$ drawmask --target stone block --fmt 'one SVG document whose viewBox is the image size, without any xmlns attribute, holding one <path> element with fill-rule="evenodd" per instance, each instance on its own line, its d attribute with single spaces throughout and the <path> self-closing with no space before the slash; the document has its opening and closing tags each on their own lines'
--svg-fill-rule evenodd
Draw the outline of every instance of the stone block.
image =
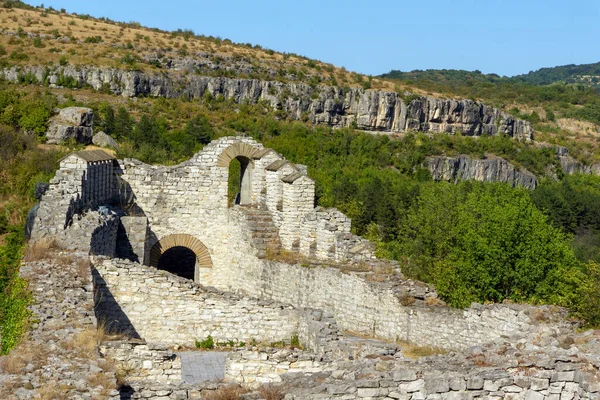
<svg viewBox="0 0 600 400">
<path fill-rule="evenodd" d="M 427 377 L 427 382 L 426 380 L 425 386 L 426 392 L 430 394 L 435 393 L 444 393 L 450 391 L 449 383 L 449 379 L 442 377 L 435 377 Z"/>
<path fill-rule="evenodd" d="M 467 389 L 472 390 L 479 390 L 483 389 L 484 385 L 484 380 L 482 377 L 478 376 L 472 376 L 467 379 L 467 384 L 466 382 Z"/>
<path fill-rule="evenodd" d="M 398 387 L 401 392 L 405 392 L 410 393 L 417 392 L 424 388 L 426 385 L 424 380 L 423 379 L 419 379 L 414 381 L 405 383 L 401 383 Z"/>
<path fill-rule="evenodd" d="M 392 375 L 394 381 L 397 382 L 413 381 L 417 379 L 416 373 L 414 371 L 408 370 L 401 370 L 397 371 L 394 371 Z"/>
<path fill-rule="evenodd" d="M 527 390 L 524 398 L 526 400 L 544 400 L 544 395 L 543 395 L 536 391 L 532 390 Z"/>
</svg>

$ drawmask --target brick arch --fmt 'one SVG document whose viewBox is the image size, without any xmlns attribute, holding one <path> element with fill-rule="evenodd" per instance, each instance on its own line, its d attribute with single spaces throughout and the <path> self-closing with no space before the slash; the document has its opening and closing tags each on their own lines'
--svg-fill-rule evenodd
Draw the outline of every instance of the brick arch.
<svg viewBox="0 0 600 400">
<path fill-rule="evenodd" d="M 213 264 L 207 248 L 201 241 L 190 235 L 186 234 L 172 234 L 164 237 L 153 245 L 150 251 L 150 258 L 149 262 L 150 266 L 157 267 L 161 255 L 171 248 L 179 246 L 188 248 L 196 254 L 198 268 L 212 268 Z"/>
<path fill-rule="evenodd" d="M 216 165 L 219 167 L 228 167 L 230 163 L 233 159 L 241 156 L 246 158 L 251 161 L 254 155 L 258 153 L 262 149 L 259 149 L 249 144 L 245 143 L 235 143 L 226 148 L 222 153 L 218 156 Z"/>
</svg>

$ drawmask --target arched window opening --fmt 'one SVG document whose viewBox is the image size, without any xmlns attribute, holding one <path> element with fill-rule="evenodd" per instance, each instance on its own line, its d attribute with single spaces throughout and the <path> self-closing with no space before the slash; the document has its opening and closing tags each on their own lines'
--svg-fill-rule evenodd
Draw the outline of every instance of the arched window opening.
<svg viewBox="0 0 600 400">
<path fill-rule="evenodd" d="M 229 165 L 228 186 L 228 204 L 233 205 L 237 204 L 241 205 L 250 204 L 252 201 L 251 190 L 252 161 L 244 156 L 239 156 L 233 159 L 232 159 Z"/>
<path fill-rule="evenodd" d="M 197 257 L 195 253 L 189 248 L 182 246 L 176 246 L 168 249 L 159 257 L 157 268 L 166 271 L 187 279 L 194 280 L 195 276 Z"/>
</svg>

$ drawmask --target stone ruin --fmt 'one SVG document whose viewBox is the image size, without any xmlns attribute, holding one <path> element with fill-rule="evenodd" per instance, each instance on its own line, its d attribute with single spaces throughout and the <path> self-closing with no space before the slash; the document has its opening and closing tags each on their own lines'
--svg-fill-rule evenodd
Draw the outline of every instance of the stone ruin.
<svg viewBox="0 0 600 400">
<path fill-rule="evenodd" d="M 575 398 L 600 398 L 599 358 L 593 350 L 598 341 L 593 334 L 578 334 L 559 308 L 506 304 L 478 305 L 462 310 L 446 307 L 430 286 L 404 278 L 396 263 L 375 258 L 374 245 L 350 232 L 351 220 L 338 210 L 315 207 L 315 185 L 305 166 L 293 164 L 272 150 L 247 137 L 225 137 L 212 142 L 189 160 L 175 166 L 151 166 L 132 159 L 118 160 L 104 151 L 80 151 L 65 157 L 31 218 L 31 242 L 54 239 L 62 248 L 89 255 L 92 261 L 93 309 L 98 322 L 130 339 L 101 345 L 101 353 L 131 367 L 128 383 L 115 398 L 199 398 L 219 386 L 213 382 L 187 384 L 177 349 L 194 347 L 194 343 L 210 336 L 214 341 L 234 344 L 225 361 L 224 379 L 255 390 L 260 384 L 285 382 L 289 398 L 393 398 L 406 400 L 491 398 L 571 400 Z M 227 202 L 229 163 L 236 158 L 241 163 L 240 190 L 233 205 Z M 415 347 L 443 354 L 411 361 L 407 349 Z M 267 344 L 298 341 L 304 349 L 280 349 Z"/>
</svg>

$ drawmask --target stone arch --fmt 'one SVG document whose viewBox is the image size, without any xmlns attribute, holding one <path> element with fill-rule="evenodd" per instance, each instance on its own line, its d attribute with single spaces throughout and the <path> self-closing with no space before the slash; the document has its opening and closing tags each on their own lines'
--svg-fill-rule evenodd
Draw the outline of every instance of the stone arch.
<svg viewBox="0 0 600 400">
<path fill-rule="evenodd" d="M 206 246 L 199 240 L 188 234 L 172 234 L 164 237 L 155 243 L 150 250 L 149 264 L 154 267 L 158 266 L 160 257 L 168 250 L 175 247 L 184 247 L 189 249 L 195 253 L 197 261 L 196 266 L 196 270 L 203 268 L 213 268 L 212 260 Z"/>
<path fill-rule="evenodd" d="M 216 166 L 219 167 L 228 167 L 230 163 L 234 158 L 243 157 L 251 161 L 255 155 L 261 150 L 249 144 L 245 143 L 235 143 L 226 148 L 222 153 L 218 156 Z"/>
</svg>

